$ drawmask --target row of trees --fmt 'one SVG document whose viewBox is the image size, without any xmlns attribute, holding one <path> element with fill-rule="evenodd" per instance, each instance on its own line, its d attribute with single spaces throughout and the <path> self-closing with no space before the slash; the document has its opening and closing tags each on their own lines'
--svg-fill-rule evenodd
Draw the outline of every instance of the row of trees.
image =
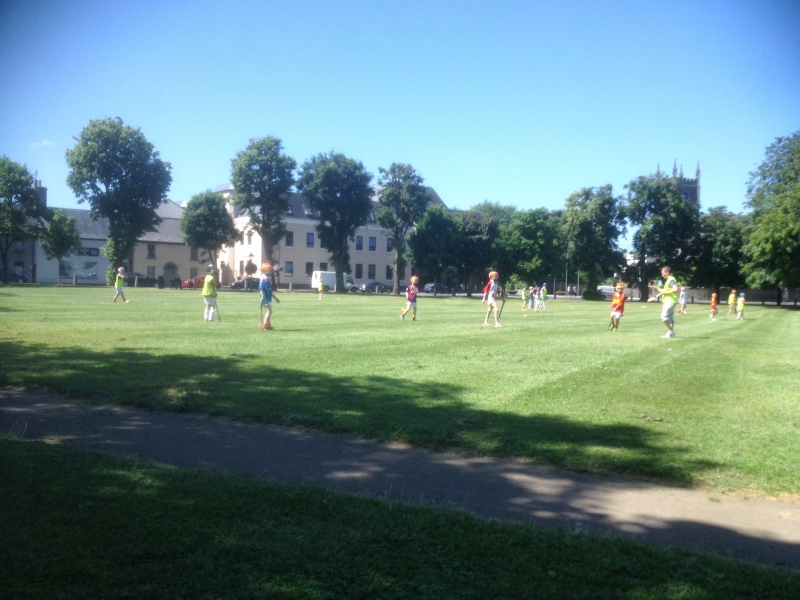
<svg viewBox="0 0 800 600">
<path fill-rule="evenodd" d="M 406 266 L 406 249 L 420 273 L 434 279 L 447 271 L 470 289 L 493 266 L 513 284 L 557 278 L 567 267 L 582 272 L 590 297 L 599 282 L 613 275 L 637 283 L 646 298 L 648 281 L 667 263 L 687 284 L 706 287 L 743 286 L 777 289 L 800 286 L 800 135 L 800 131 L 769 146 L 764 161 L 752 174 L 746 191 L 751 214 L 735 215 L 720 207 L 701 214 L 698 207 L 680 194 L 676 179 L 657 174 L 635 178 L 625 186 L 626 195 L 615 196 L 611 185 L 579 190 L 567 199 L 564 209 L 552 211 L 543 208 L 524 211 L 487 201 L 464 212 L 452 212 L 432 203 L 422 178 L 411 165 L 395 164 L 379 169 L 377 222 L 385 229 L 394 249 L 394 293 L 399 291 L 399 274 Z M 250 212 L 250 228 L 262 237 L 266 259 L 271 262 L 273 245 L 287 234 L 284 219 L 293 188 L 320 217 L 316 227 L 322 246 L 329 251 L 340 287 L 350 267 L 349 247 L 357 228 L 366 224 L 372 210 L 373 178 L 362 163 L 335 152 L 317 154 L 297 169 L 296 161 L 284 153 L 280 138 L 268 137 L 253 140 L 231 160 L 231 180 L 235 189 L 234 202 Z M 110 236 L 103 252 L 110 262 L 109 277 L 132 251 L 138 239 L 161 223 L 155 209 L 164 201 L 171 182 L 171 168 L 139 131 L 114 118 L 90 122 L 65 155 L 70 171 L 67 182 L 80 202 L 89 202 L 91 218 L 107 218 Z M 74 221 L 46 207 L 27 168 L 4 157 L 0 161 L 0 254 L 5 279 L 9 252 L 14 239 L 39 237 L 48 256 L 59 259 L 80 247 Z M 193 197 L 181 223 L 186 243 L 205 250 L 214 263 L 220 248 L 235 242 L 239 235 L 220 195 L 207 192 Z M 633 226 L 634 265 L 628 265 L 618 244 L 626 226 Z"/>
</svg>

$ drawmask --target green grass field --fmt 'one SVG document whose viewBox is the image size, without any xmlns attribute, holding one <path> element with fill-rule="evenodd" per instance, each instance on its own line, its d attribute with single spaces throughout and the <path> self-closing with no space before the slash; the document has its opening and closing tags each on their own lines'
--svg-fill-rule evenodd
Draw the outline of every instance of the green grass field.
<svg viewBox="0 0 800 600">
<path fill-rule="evenodd" d="M 485 310 L 478 299 L 420 297 L 418 322 L 399 321 L 403 297 L 328 294 L 321 302 L 312 293 L 281 293 L 270 333 L 258 330 L 259 306 L 257 293 L 223 293 L 218 297 L 223 321 L 204 325 L 199 291 L 128 289 L 129 305 L 111 303 L 112 289 L 35 286 L 0 286 L 0 385 L 37 387 L 95 403 L 115 403 L 174 411 L 197 412 L 286 425 L 295 425 L 472 454 L 519 457 L 580 471 L 607 473 L 748 494 L 773 496 L 800 495 L 800 311 L 748 306 L 744 322 L 725 317 L 726 305 L 714 323 L 705 305 L 690 305 L 688 315 L 677 318 L 677 340 L 664 340 L 658 305 L 629 303 L 618 332 L 606 331 L 610 303 L 550 299 L 546 313 L 522 312 L 519 299 L 506 303 L 502 330 L 481 327 Z"/>
<path fill-rule="evenodd" d="M 0 597 L 17 599 L 180 598 L 202 599 L 291 598 L 413 599 L 468 598 L 672 599 L 795 599 L 800 596 L 800 574 L 678 550 L 657 548 L 618 539 L 606 539 L 474 518 L 463 513 L 338 494 L 323 490 L 275 484 L 249 477 L 172 468 L 50 446 L 43 443 L 0 439 Z"/>
</svg>

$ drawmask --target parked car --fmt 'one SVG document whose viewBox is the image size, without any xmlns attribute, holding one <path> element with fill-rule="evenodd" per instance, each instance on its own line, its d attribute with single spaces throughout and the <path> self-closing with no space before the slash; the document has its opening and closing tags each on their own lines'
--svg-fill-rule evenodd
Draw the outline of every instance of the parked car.
<svg viewBox="0 0 800 600">
<path fill-rule="evenodd" d="M 140 273 L 132 272 L 127 275 L 125 282 L 127 286 L 132 287 L 135 285 L 136 279 L 138 276 L 138 287 L 157 287 L 158 282 L 156 278 L 152 278 Z"/>
<path fill-rule="evenodd" d="M 247 276 L 244 276 L 230 285 L 230 289 L 236 289 L 253 290 L 257 290 L 260 282 L 259 278 Z"/>
<path fill-rule="evenodd" d="M 438 283 L 428 283 L 423 288 L 423 292 L 433 294 L 447 294 L 451 293 L 452 289 L 444 284 Z"/>
<path fill-rule="evenodd" d="M 27 276 L 19 274 L 13 271 L 8 273 L 8 283 L 27 283 L 28 281 Z M 2 270 L 0 270 L 0 281 L 2 281 Z"/>
<path fill-rule="evenodd" d="M 188 279 L 181 282 L 181 289 L 194 289 L 203 286 L 206 275 L 200 275 L 192 279 Z"/>
<path fill-rule="evenodd" d="M 598 292 L 603 293 L 603 300 L 611 300 L 615 291 L 614 286 L 601 285 L 597 287 Z"/>
<path fill-rule="evenodd" d="M 375 281 L 371 281 L 366 283 L 361 286 L 361 291 L 371 293 L 387 293 L 392 290 L 390 287 L 380 282 Z"/>
</svg>

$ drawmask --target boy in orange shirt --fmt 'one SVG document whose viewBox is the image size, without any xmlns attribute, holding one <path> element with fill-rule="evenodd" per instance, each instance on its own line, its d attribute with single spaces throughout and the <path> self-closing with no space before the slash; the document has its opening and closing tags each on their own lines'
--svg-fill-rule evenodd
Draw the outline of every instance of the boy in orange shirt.
<svg viewBox="0 0 800 600">
<path fill-rule="evenodd" d="M 616 290 L 612 297 L 611 314 L 611 318 L 608 330 L 617 331 L 620 319 L 624 312 L 624 308 L 626 297 L 623 291 L 625 287 L 623 283 L 618 283 L 616 286 Z"/>
<path fill-rule="evenodd" d="M 718 311 L 717 306 L 718 301 L 718 297 L 717 293 L 712 293 L 710 303 L 710 316 L 711 320 L 716 320 L 715 317 Z"/>
</svg>

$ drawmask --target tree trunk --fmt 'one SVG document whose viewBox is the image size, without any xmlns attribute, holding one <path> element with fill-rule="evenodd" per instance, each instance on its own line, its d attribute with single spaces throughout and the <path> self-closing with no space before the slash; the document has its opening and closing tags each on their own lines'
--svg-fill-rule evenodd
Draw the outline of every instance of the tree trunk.
<svg viewBox="0 0 800 600">
<path fill-rule="evenodd" d="M 782 302 L 782 290 L 779 286 L 776 291 L 777 291 L 776 298 L 776 304 L 777 306 L 781 306 Z"/>
</svg>

